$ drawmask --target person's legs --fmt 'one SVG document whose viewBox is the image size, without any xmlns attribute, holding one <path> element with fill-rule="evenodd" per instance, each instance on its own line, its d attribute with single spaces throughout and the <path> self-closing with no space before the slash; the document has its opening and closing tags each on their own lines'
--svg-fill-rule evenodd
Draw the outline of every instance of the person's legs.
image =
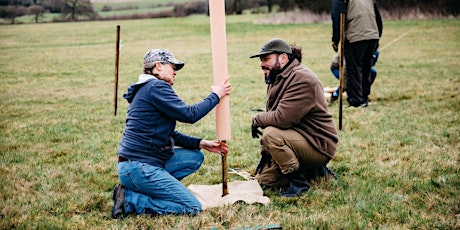
<svg viewBox="0 0 460 230">
<path fill-rule="evenodd" d="M 273 127 L 268 127 L 263 130 L 262 143 L 264 147 L 270 154 L 276 163 L 280 167 L 282 174 L 288 174 L 296 171 L 301 167 L 304 169 L 312 169 L 326 164 L 329 160 L 329 158 L 315 150 L 310 145 L 301 134 L 291 129 L 284 130 Z"/>
<path fill-rule="evenodd" d="M 196 214 L 202 210 L 201 204 L 189 190 L 179 181 L 167 171 L 159 167 L 152 166 L 148 164 L 135 161 L 118 162 L 118 172 L 121 183 L 126 188 L 124 196 L 125 200 L 125 214 Z"/>
<path fill-rule="evenodd" d="M 262 136 L 261 143 L 271 156 L 274 162 L 278 165 L 280 169 L 282 174 L 286 174 L 291 173 L 298 170 L 300 165 L 299 159 L 297 157 L 292 145 L 300 145 L 306 141 L 302 136 L 294 134 L 297 132 L 290 130 L 282 130 L 271 126 L 265 128 Z M 291 145 L 286 144 L 289 142 Z"/>
<path fill-rule="evenodd" d="M 274 189 L 285 187 L 289 184 L 288 183 L 287 178 L 282 174 L 279 167 L 273 160 L 274 159 L 268 159 L 268 162 L 264 162 L 267 163 L 263 165 L 259 172 L 255 175 L 255 179 L 261 184 L 270 188 L 276 188 Z"/>
<path fill-rule="evenodd" d="M 334 103 L 338 98 L 339 97 L 340 85 L 335 91 L 331 93 L 331 97 L 329 101 L 330 104 Z M 332 68 L 331 66 L 331 71 L 333 75 L 336 79 L 340 80 L 340 73 L 339 68 Z"/>
<path fill-rule="evenodd" d="M 371 69 L 371 87 L 374 82 L 377 76 L 377 72 L 375 68 L 373 66 Z"/>
<path fill-rule="evenodd" d="M 367 103 L 368 99 L 368 97 L 370 94 L 371 89 L 371 85 L 373 81 L 371 73 L 371 69 L 372 65 L 373 55 L 375 51 L 375 48 L 377 44 L 377 40 L 370 40 L 368 41 L 363 41 L 363 54 L 361 62 L 362 62 L 362 93 L 364 101 L 365 102 Z"/>
<path fill-rule="evenodd" d="M 168 172 L 179 181 L 191 174 L 197 171 L 200 167 L 204 160 L 204 156 L 202 152 L 198 149 L 193 149 L 175 148 L 173 156 L 166 163 L 164 169 Z"/>
<path fill-rule="evenodd" d="M 345 49 L 346 71 L 347 81 L 346 85 L 347 93 L 347 100 L 350 105 L 357 107 L 364 103 L 365 100 L 363 96 L 362 81 L 363 81 L 362 70 L 362 61 L 364 54 L 366 46 L 363 42 L 359 42 L 351 43 L 345 42 Z"/>
<path fill-rule="evenodd" d="M 274 163 L 279 167 L 279 178 L 284 178 L 289 182 L 287 188 L 279 195 L 286 196 L 297 196 L 306 191 L 310 188 L 309 180 L 313 178 L 307 176 L 309 175 L 313 175 L 316 169 L 326 165 L 330 158 L 314 150 L 301 134 L 293 130 L 284 130 L 273 127 L 267 127 L 264 130 L 261 142 L 264 148 L 268 151 L 272 158 Z"/>
<path fill-rule="evenodd" d="M 338 80 L 340 80 L 340 72 L 339 68 L 331 68 L 331 71 L 334 77 Z"/>
<path fill-rule="evenodd" d="M 331 94 L 331 97 L 329 101 L 329 104 L 333 104 L 337 99 L 339 99 L 340 90 L 340 86 L 338 86 L 335 91 Z M 340 72 L 338 68 L 331 68 L 331 71 L 335 78 L 336 77 L 339 81 L 340 79 Z M 346 87 L 347 81 L 346 74 L 344 74 L 343 87 L 344 87 L 343 92 L 346 92 Z M 344 71 L 346 71 L 346 69 L 344 66 Z"/>
</svg>

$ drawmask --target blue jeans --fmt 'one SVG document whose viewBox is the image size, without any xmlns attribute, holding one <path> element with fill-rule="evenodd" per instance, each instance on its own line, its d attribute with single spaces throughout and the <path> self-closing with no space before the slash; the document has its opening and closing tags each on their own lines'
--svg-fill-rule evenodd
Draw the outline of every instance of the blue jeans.
<svg viewBox="0 0 460 230">
<path fill-rule="evenodd" d="M 171 214 L 190 214 L 194 215 L 203 210 L 200 202 L 196 198 L 179 180 L 197 171 L 204 160 L 204 154 L 199 150 L 193 150 L 180 148 L 176 148 L 173 157 L 167 161 L 164 168 L 154 166 L 144 163 L 136 161 L 127 161 L 118 163 L 118 173 L 121 184 L 126 187 L 125 194 L 125 214 L 158 214 L 162 215 Z"/>
</svg>

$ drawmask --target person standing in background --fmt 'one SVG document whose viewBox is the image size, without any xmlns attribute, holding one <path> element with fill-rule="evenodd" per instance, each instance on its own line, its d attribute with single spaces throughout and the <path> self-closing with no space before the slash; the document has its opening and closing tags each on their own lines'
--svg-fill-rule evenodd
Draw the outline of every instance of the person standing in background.
<svg viewBox="0 0 460 230">
<path fill-rule="evenodd" d="M 366 107 L 368 104 L 368 99 L 371 89 L 371 75 L 372 57 L 374 53 L 378 48 L 379 44 L 379 40 L 382 35 L 383 25 L 381 16 L 377 6 L 373 0 L 332 0 L 331 8 L 332 28 L 333 26 L 332 37 L 332 46 L 335 52 L 338 52 L 338 45 L 340 41 L 340 14 L 346 11 L 345 30 L 344 54 L 347 65 L 346 71 L 347 79 L 345 87 L 347 91 L 347 100 L 350 106 L 357 107 Z"/>
</svg>

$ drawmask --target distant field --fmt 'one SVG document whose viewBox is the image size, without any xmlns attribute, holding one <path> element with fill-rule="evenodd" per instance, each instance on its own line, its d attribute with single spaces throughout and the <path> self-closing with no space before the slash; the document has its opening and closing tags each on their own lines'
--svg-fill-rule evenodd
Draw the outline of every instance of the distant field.
<svg viewBox="0 0 460 230">
<path fill-rule="evenodd" d="M 29 24 L 0 26 L 0 199 L 0 229 L 234 229 L 276 223 L 287 229 L 460 229 L 460 189 L 460 136 L 460 73 L 458 62 L 460 58 L 460 19 L 385 21 L 379 61 L 376 66 L 378 75 L 371 94 L 372 105 L 365 109 L 343 108 L 343 130 L 339 132 L 339 150 L 328 166 L 339 176 L 339 180 L 317 181 L 312 189 L 298 198 L 284 198 L 273 192 L 266 192 L 272 202 L 267 206 L 240 204 L 207 210 L 196 216 L 131 217 L 124 220 L 111 220 L 112 188 L 117 183 L 116 150 L 123 130 L 128 103 L 121 96 L 129 85 L 136 81 L 141 69 L 143 55 L 151 48 L 167 48 L 187 64 L 176 76 L 174 90 L 189 104 L 197 102 L 209 94 L 212 81 L 211 46 L 208 16 L 140 20 Z M 227 141 L 230 147 L 227 166 L 253 172 L 259 158 L 258 140 L 252 139 L 250 133 L 251 109 L 264 107 L 266 90 L 258 60 L 248 58 L 269 38 L 279 37 L 303 47 L 303 63 L 316 72 L 325 87 L 335 87 L 338 83 L 328 68 L 334 53 L 330 45 L 331 23 L 277 25 L 254 23 L 266 19 L 266 15 L 227 16 L 228 65 L 233 89 L 231 97 L 232 139 Z M 184 184 L 221 184 L 220 156 L 205 152 L 205 162 L 197 173 L 183 180 Z M 215 115 L 212 111 L 207 117 L 193 125 L 179 123 L 178 130 L 209 139 L 215 139 Z M 121 26 L 122 47 L 120 53 L 118 115 L 113 117 L 115 49 L 115 33 L 117 24 Z M 329 107 L 338 125 L 338 104 Z M 229 181 L 243 180 L 237 175 L 229 174 Z"/>
<path fill-rule="evenodd" d="M 169 0 L 165 1 L 161 0 L 92 0 L 93 7 L 100 17 L 121 16 L 141 14 L 152 13 L 157 13 L 172 10 L 175 3 L 183 3 L 188 1 L 186 0 Z M 35 17 L 27 15 L 25 16 L 18 17 L 14 20 L 16 24 L 29 23 L 35 23 Z M 52 22 L 54 18 L 57 18 L 61 15 L 58 13 L 45 13 L 42 18 L 38 19 L 40 23 L 48 22 Z M 10 24 L 12 20 L 0 18 L 0 24 Z M 112 9 L 109 11 L 105 11 L 101 10 L 105 7 L 109 7 Z"/>
</svg>

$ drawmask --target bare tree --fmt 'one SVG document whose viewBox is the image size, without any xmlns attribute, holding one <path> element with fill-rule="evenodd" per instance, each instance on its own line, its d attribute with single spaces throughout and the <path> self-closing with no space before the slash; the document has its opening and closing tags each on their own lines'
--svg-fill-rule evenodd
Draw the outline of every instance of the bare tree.
<svg viewBox="0 0 460 230">
<path fill-rule="evenodd" d="M 62 13 L 64 17 L 72 21 L 76 21 L 78 18 L 78 16 L 82 16 L 91 18 L 91 19 L 95 18 L 97 14 L 96 13 L 93 8 L 91 3 L 90 0 L 65 0 L 65 4 L 63 6 Z"/>
<path fill-rule="evenodd" d="M 267 0 L 268 12 L 271 13 L 273 9 L 273 3 L 274 5 L 273 0 Z"/>
<path fill-rule="evenodd" d="M 241 0 L 234 0 L 233 4 L 234 2 L 234 4 L 233 8 L 236 14 L 242 14 L 243 8 L 242 10 Z"/>
<path fill-rule="evenodd" d="M 34 15 L 35 21 L 35 23 L 38 23 L 38 19 L 42 17 L 43 17 L 44 12 L 44 8 L 42 6 L 38 5 L 32 5 L 27 8 L 29 16 L 30 15 Z"/>
<path fill-rule="evenodd" d="M 26 14 L 27 10 L 24 6 L 7 5 L 9 6 L 4 6 L 0 8 L 0 18 L 7 18 L 11 20 L 11 24 L 15 24 L 15 22 L 16 18 L 22 16 Z"/>
</svg>

